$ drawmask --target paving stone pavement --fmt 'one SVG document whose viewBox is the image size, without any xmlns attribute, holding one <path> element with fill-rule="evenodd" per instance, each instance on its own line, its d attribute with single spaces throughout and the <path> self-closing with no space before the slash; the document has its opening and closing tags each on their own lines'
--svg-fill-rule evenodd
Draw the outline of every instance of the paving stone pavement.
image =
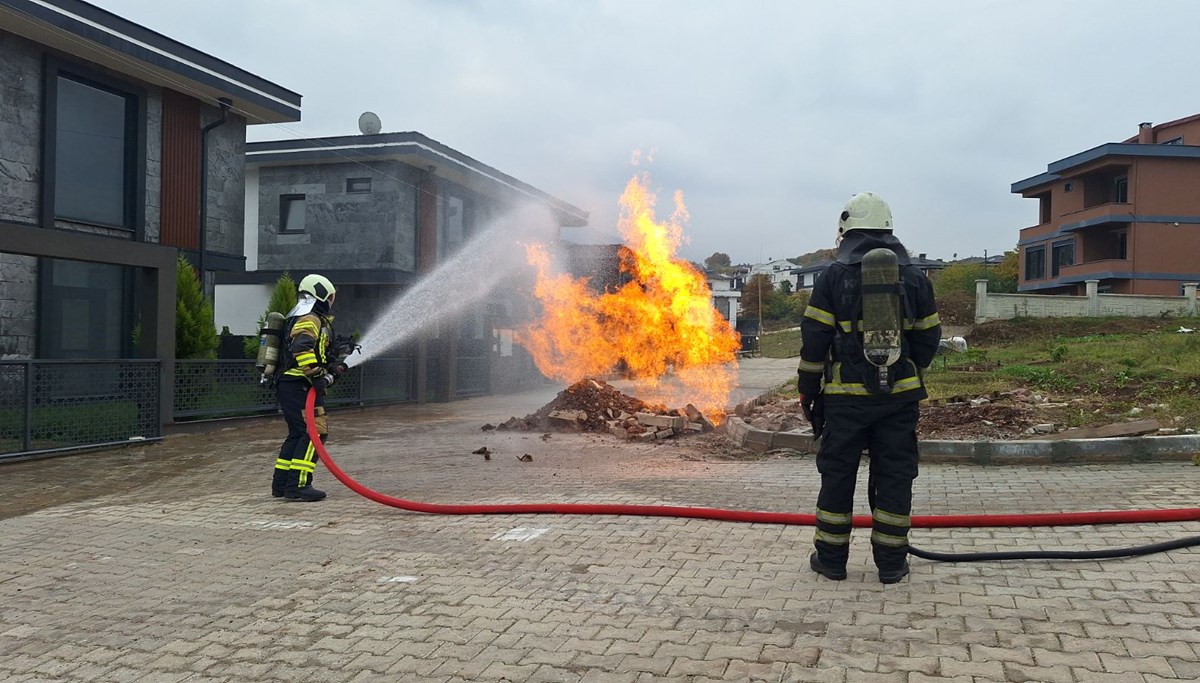
<svg viewBox="0 0 1200 683">
<path fill-rule="evenodd" d="M 869 537 L 856 530 L 848 581 L 830 582 L 807 570 L 812 528 L 677 519 L 603 516 L 429 516 L 387 508 L 357 497 L 319 467 L 317 479 L 331 497 L 313 505 L 270 499 L 270 470 L 283 426 L 274 420 L 175 436 L 156 446 L 0 466 L 0 681 L 587 681 L 1071 682 L 1200 680 L 1200 553 L 1193 549 L 1115 561 L 943 564 L 914 560 L 910 579 L 891 587 L 878 584 L 869 560 Z M 334 413 L 330 451 L 351 475 L 384 493 L 429 502 L 620 502 L 811 512 L 819 482 L 811 457 L 726 455 L 715 436 L 636 445 L 601 436 L 483 432 L 480 425 L 529 412 L 553 395 L 553 391 L 441 404 Z M 915 488 L 917 514 L 940 514 L 1194 507 L 1200 499 L 1200 469 L 1187 463 L 1022 467 L 924 466 Z M 935 550 L 1095 548 L 1133 545 L 1200 533 L 1200 523 L 1040 529 L 914 530 L 913 544 Z M 493 453 L 489 462 L 470 452 L 485 444 Z"/>
</svg>

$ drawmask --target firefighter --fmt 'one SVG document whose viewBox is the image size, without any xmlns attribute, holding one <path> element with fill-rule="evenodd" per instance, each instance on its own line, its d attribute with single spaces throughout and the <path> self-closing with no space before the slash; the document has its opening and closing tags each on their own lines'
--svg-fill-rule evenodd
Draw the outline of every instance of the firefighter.
<svg viewBox="0 0 1200 683">
<path fill-rule="evenodd" d="M 816 511 L 815 551 L 810 556 L 810 569 L 832 580 L 845 580 L 852 524 L 853 504 L 859 462 L 864 451 L 869 453 L 868 497 L 872 515 L 871 545 L 880 582 L 894 584 L 908 574 L 907 554 L 913 482 L 918 473 L 917 427 L 920 401 L 927 396 L 921 372 L 932 362 L 940 339 L 940 322 L 930 281 L 910 260 L 904 245 L 894 236 L 891 211 L 885 200 L 869 191 L 852 196 L 839 217 L 837 258 L 818 277 L 802 322 L 802 345 L 797 384 L 805 411 L 825 418 L 816 462 L 822 481 Z M 894 349 L 877 349 L 878 339 L 891 339 Z"/>
<path fill-rule="evenodd" d="M 277 398 L 288 428 L 288 434 L 282 445 L 275 467 L 271 495 L 295 501 L 313 502 L 325 499 L 326 493 L 311 486 L 318 456 L 307 432 L 304 410 L 310 386 L 317 389 L 314 413 L 317 431 L 323 444 L 327 435 L 327 417 L 325 411 L 325 391 L 334 383 L 332 344 L 334 339 L 331 310 L 337 292 L 329 279 L 317 274 L 309 274 L 298 284 L 298 304 L 287 314 L 284 326 L 281 358 L 277 374 Z"/>
</svg>

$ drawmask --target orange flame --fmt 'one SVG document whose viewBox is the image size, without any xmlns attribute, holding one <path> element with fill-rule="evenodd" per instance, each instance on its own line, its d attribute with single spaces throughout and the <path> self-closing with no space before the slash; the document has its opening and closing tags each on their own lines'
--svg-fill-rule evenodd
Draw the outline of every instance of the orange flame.
<svg viewBox="0 0 1200 683">
<path fill-rule="evenodd" d="M 549 255 L 542 245 L 527 245 L 527 257 L 538 273 L 534 291 L 542 305 L 543 317 L 518 332 L 517 341 L 529 351 L 542 374 L 569 383 L 615 371 L 623 360 L 630 376 L 640 381 L 637 396 L 643 400 L 677 406 L 692 402 L 714 421 L 722 418 L 734 378 L 739 336 L 713 307 L 705 277 L 688 263 L 675 257 L 688 216 L 680 191 L 675 194 L 675 211 L 665 223 L 657 223 L 654 215 L 655 196 L 647 189 L 648 177 L 643 172 L 630 180 L 622 196 L 619 228 L 629 250 L 622 250 L 621 270 L 633 279 L 614 292 L 596 294 L 587 287 L 587 280 L 551 272 Z"/>
</svg>

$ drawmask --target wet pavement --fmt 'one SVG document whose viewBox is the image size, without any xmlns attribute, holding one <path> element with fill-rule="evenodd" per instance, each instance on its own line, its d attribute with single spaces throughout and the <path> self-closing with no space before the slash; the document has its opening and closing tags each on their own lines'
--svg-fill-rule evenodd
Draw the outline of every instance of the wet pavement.
<svg viewBox="0 0 1200 683">
<path fill-rule="evenodd" d="M 540 515 L 432 516 L 386 508 L 356 496 L 319 467 L 316 480 L 331 496 L 316 504 L 288 503 L 269 498 L 270 471 L 283 428 L 278 419 L 217 425 L 140 448 L 0 465 L 0 680 L 9 681 L 859 681 L 1155 681 L 1200 679 L 1200 551 L 1191 549 L 1116 561 L 943 564 L 914 560 L 911 578 L 892 587 L 879 584 L 869 563 L 869 537 L 856 530 L 848 581 L 829 582 L 806 569 L 812 528 L 645 517 Z M 330 451 L 345 470 L 368 486 L 405 499 L 446 503 L 574 502 L 660 504 L 812 512 L 819 480 L 811 457 L 749 456 L 708 435 L 637 445 L 606 436 L 482 431 L 479 426 L 532 412 L 555 396 L 558 386 L 540 391 L 444 404 L 339 411 L 332 415 Z M 925 465 L 915 486 L 915 513 L 946 514 L 1194 507 L 1200 499 L 1200 469 L 1186 462 L 1130 465 L 991 467 Z M 1047 549 L 1128 546 L 1200 533 L 1200 522 L 1045 529 L 916 530 L 913 544 L 933 550 Z M 789 379 L 795 361 L 743 361 L 741 391 L 750 396 Z M 486 444 L 492 460 L 470 452 Z"/>
</svg>

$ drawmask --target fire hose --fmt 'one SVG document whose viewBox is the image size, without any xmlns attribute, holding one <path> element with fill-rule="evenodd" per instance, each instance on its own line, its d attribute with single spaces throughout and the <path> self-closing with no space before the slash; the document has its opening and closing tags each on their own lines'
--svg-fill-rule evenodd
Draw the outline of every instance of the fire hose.
<svg viewBox="0 0 1200 683">
<path fill-rule="evenodd" d="M 305 407 L 305 416 L 308 435 L 321 461 L 336 479 L 362 497 L 387 506 L 413 512 L 450 515 L 529 514 L 648 516 L 704 519 L 722 521 L 809 526 L 816 526 L 816 514 L 738 510 L 685 506 L 617 504 L 544 503 L 488 504 L 438 504 L 406 500 L 372 490 L 349 476 L 330 456 L 317 431 L 314 419 L 316 392 L 315 388 L 309 390 Z M 1200 508 L 1020 514 L 988 514 L 911 516 L 912 528 L 1032 527 L 1200 521 Z M 1187 547 L 1200 546 L 1200 535 L 1141 546 L 1100 550 L 1024 551 L 968 553 L 948 553 L 929 551 L 909 546 L 909 553 L 919 558 L 945 562 L 959 562 L 1036 559 L 1104 559 L 1138 556 Z M 871 528 L 871 516 L 855 515 L 852 523 L 855 528 Z"/>
</svg>

